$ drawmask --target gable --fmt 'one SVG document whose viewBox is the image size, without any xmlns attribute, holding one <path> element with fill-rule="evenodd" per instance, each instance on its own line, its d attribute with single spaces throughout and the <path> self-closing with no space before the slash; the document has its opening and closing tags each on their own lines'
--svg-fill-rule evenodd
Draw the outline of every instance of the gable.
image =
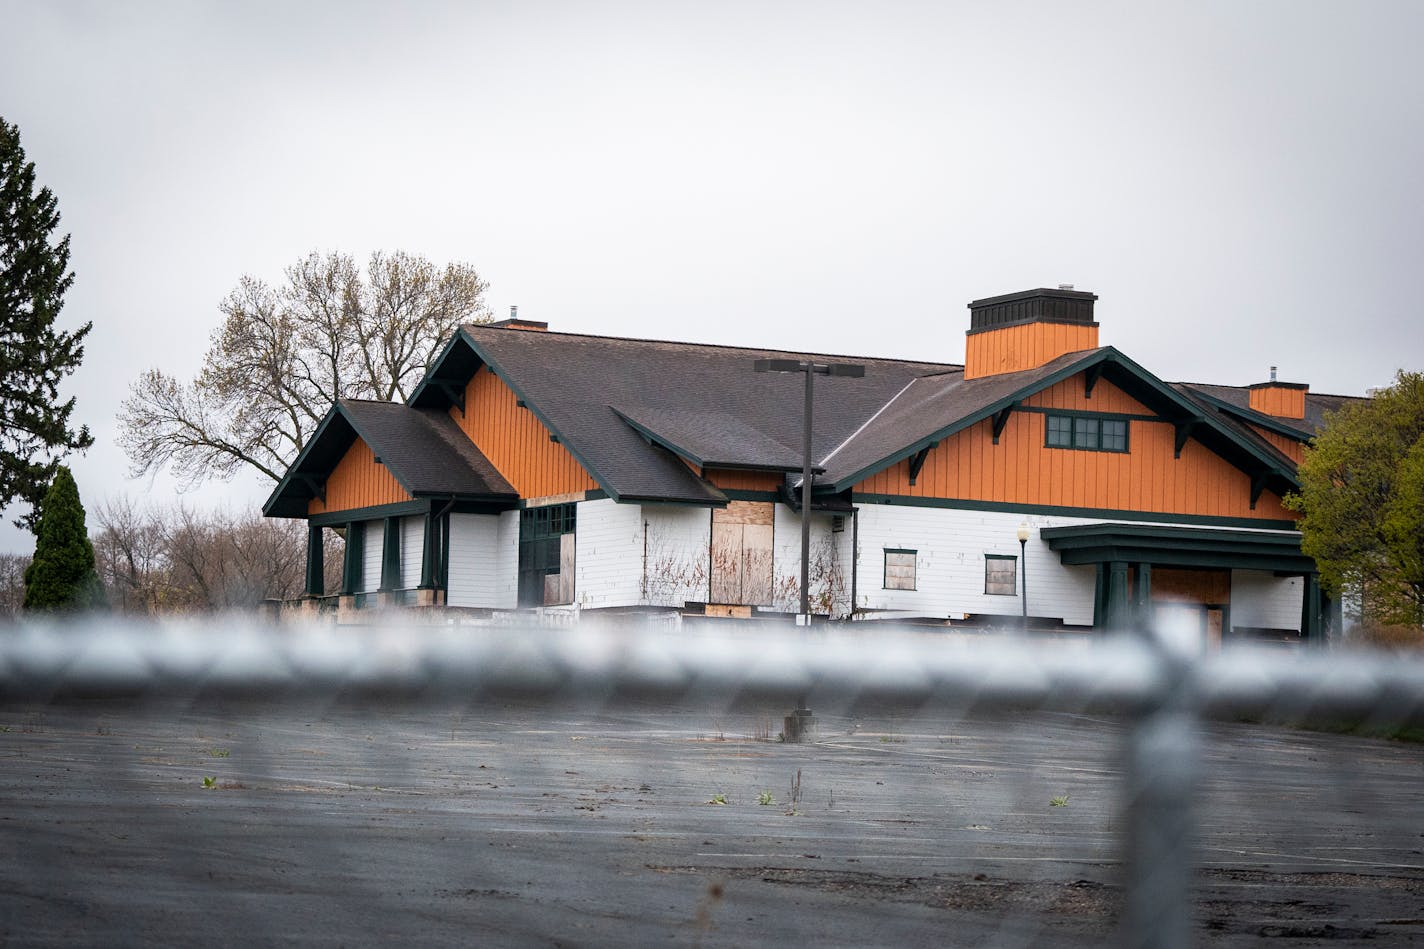
<svg viewBox="0 0 1424 949">
<path fill-rule="evenodd" d="M 308 501 L 307 514 L 314 515 L 345 510 L 350 510 L 412 500 L 412 496 L 401 486 L 387 468 L 376 460 L 375 454 L 364 440 L 357 437 L 331 471 L 325 481 L 325 499 L 313 498 Z"/>
<path fill-rule="evenodd" d="M 1090 396 L 1086 391 L 1084 376 L 1080 374 L 1056 383 L 1024 399 L 1022 404 L 1028 407 L 1128 414 L 1133 415 L 1154 415 L 1153 411 L 1111 381 L 1100 379 L 1094 384 Z"/>
<path fill-rule="evenodd" d="M 599 486 L 565 446 L 553 440 L 550 430 L 525 406 L 521 406 L 515 393 L 485 365 L 481 365 L 465 386 L 463 406 L 450 406 L 449 416 L 523 498 L 537 498 L 596 490 Z"/>
<path fill-rule="evenodd" d="M 998 445 L 993 443 L 993 420 L 987 419 L 949 437 L 928 452 L 911 486 L 909 458 L 855 484 L 855 495 L 884 495 L 1025 505 L 1198 516 L 1290 520 L 1296 515 L 1283 509 L 1276 494 L 1264 491 L 1251 509 L 1252 479 L 1194 439 L 1184 443 L 1180 457 L 1175 457 L 1175 425 L 1164 421 L 1129 420 L 1129 452 L 1123 453 L 1046 447 L 1046 414 L 1042 412 L 1014 412 L 1001 432 Z"/>
</svg>

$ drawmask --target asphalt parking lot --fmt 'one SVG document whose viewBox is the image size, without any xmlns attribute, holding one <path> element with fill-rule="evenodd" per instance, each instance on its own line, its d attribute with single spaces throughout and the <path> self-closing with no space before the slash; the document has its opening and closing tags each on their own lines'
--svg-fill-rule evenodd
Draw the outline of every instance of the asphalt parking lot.
<svg viewBox="0 0 1424 949">
<path fill-rule="evenodd" d="M 81 702 L 0 707 L 0 928 L 5 945 L 386 945 L 1099 945 L 1113 936 L 1122 903 L 1120 722 L 1057 712 L 969 719 L 890 713 L 820 718 L 815 744 L 778 744 L 780 709 L 670 709 L 635 705 L 584 712 L 518 705 L 159 705 Z M 1222 725 L 1211 730 L 1199 799 L 1198 938 L 1207 945 L 1424 944 L 1424 755 L 1418 745 L 1248 725 Z"/>
</svg>

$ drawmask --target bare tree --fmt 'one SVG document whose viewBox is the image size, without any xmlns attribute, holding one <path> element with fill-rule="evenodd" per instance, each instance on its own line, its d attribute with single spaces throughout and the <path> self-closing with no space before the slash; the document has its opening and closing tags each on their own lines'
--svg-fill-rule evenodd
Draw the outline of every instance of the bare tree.
<svg viewBox="0 0 1424 949">
<path fill-rule="evenodd" d="M 490 317 L 482 299 L 487 286 L 469 264 L 451 263 L 440 269 L 423 257 L 398 252 L 371 254 L 364 276 L 350 255 L 313 253 L 286 270 L 284 283 L 276 288 L 247 275 L 220 305 L 225 322 L 215 331 L 200 374 L 188 384 L 155 368 L 144 372 L 133 384 L 119 414 L 120 441 L 137 476 L 168 466 L 189 484 L 251 468 L 277 482 L 335 400 L 344 397 L 405 401 L 421 378 L 444 338 L 461 322 L 483 322 Z"/>
<path fill-rule="evenodd" d="M 4 553 L 0 555 L 0 619 L 16 616 L 22 609 L 25 592 L 24 574 L 32 559 L 30 555 L 23 555 Z"/>
<path fill-rule="evenodd" d="M 126 496 L 101 501 L 94 511 L 94 521 L 100 530 L 93 538 L 98 573 L 109 595 L 110 607 L 123 613 L 155 613 L 163 609 L 173 597 L 167 581 L 164 528 L 160 515 L 142 507 Z"/>
</svg>

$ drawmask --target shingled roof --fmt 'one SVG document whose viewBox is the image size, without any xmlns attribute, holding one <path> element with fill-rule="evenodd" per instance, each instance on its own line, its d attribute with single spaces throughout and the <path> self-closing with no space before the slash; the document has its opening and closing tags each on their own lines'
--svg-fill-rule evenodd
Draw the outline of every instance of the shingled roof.
<svg viewBox="0 0 1424 949">
<path fill-rule="evenodd" d="M 736 347 L 514 330 L 468 324 L 460 329 L 411 400 L 417 407 L 446 408 L 450 403 L 449 383 L 466 381 L 483 362 L 504 380 L 612 498 L 628 500 L 646 499 L 718 504 L 726 497 L 693 473 L 674 453 L 714 466 L 800 469 L 802 375 L 757 372 L 753 362 L 766 358 L 824 362 L 852 361 L 865 366 L 864 378 L 816 377 L 813 455 L 823 457 L 846 439 L 912 379 L 961 368 L 951 364 L 888 359 L 873 359 Z M 736 421 L 724 430 L 717 428 L 717 419 Z"/>
<path fill-rule="evenodd" d="M 317 485 L 323 481 L 358 436 L 364 441 L 401 486 L 414 497 L 433 496 L 477 500 L 517 500 L 517 492 L 449 417 L 447 413 L 388 402 L 343 399 L 334 405 L 293 465 L 262 508 L 267 516 L 306 517 L 309 501 L 317 495 Z"/>
<path fill-rule="evenodd" d="M 1359 397 L 1311 393 L 1305 394 L 1305 417 L 1301 419 L 1285 418 L 1259 412 L 1249 407 L 1250 388 L 1198 383 L 1178 383 L 1178 388 L 1186 389 L 1217 403 L 1217 407 L 1240 419 L 1304 440 L 1312 438 L 1324 427 L 1326 414 L 1338 410 L 1349 402 L 1359 401 Z"/>
</svg>

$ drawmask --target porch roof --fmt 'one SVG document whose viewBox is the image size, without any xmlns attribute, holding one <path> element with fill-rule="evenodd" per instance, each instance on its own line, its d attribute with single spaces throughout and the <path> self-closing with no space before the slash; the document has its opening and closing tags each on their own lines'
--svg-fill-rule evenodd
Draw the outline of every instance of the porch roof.
<svg viewBox="0 0 1424 949">
<path fill-rule="evenodd" d="M 1252 569 L 1287 575 L 1303 575 L 1316 573 L 1315 562 L 1301 551 L 1301 535 L 1294 531 L 1226 530 L 1159 525 L 1104 522 L 1040 529 L 1040 536 L 1066 565 L 1074 565 L 1122 562 L 1205 569 Z"/>
</svg>

